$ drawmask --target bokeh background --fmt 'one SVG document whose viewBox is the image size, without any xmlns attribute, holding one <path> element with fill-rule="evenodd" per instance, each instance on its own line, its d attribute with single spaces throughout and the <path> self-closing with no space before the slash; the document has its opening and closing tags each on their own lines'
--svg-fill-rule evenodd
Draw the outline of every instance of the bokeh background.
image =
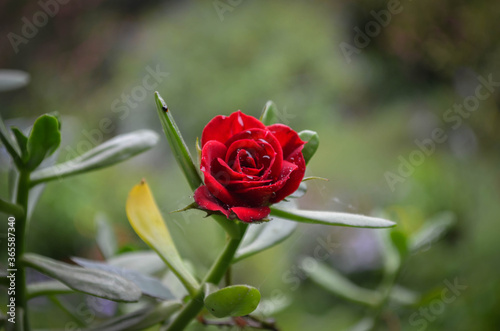
<svg viewBox="0 0 500 331">
<path fill-rule="evenodd" d="M 499 257 L 500 209 L 500 96 L 498 83 L 473 111 L 466 111 L 451 121 L 453 105 L 462 105 L 481 83 L 478 77 L 500 82 L 499 3 L 492 1 L 342 1 L 133 1 L 69 0 L 30 38 L 13 48 L 8 33 L 22 34 L 23 17 L 29 20 L 43 8 L 35 1 L 0 1 L 0 68 L 26 70 L 32 77 L 28 87 L 0 95 L 0 115 L 10 123 L 26 127 L 39 115 L 57 110 L 62 118 L 63 141 L 59 159 L 64 161 L 118 134 L 147 127 L 161 133 L 152 94 L 157 89 L 166 100 L 192 152 L 205 124 L 215 115 L 228 114 L 239 109 L 258 118 L 266 101 L 273 100 L 281 111 L 282 121 L 297 130 L 311 129 L 320 133 L 321 146 L 308 168 L 308 174 L 328 178 L 329 182 L 311 182 L 308 193 L 297 202 L 304 208 L 372 214 L 384 212 L 409 234 L 419 229 L 425 220 L 440 212 L 451 211 L 456 217 L 456 224 L 440 242 L 408 258 L 397 282 L 425 296 L 442 291 L 446 280 L 468 286 L 464 291 L 423 327 L 409 321 L 420 306 L 388 309 L 379 330 L 500 330 L 500 261 Z M 225 236 L 213 221 L 201 218 L 202 213 L 168 214 L 193 200 L 189 190 L 163 136 L 156 148 L 130 161 L 105 170 L 49 184 L 40 199 L 29 228 L 28 250 L 63 260 L 73 256 L 101 259 L 95 240 L 95 216 L 102 212 L 111 222 L 123 251 L 146 248 L 128 225 L 124 207 L 129 189 L 143 178 L 149 182 L 183 253 L 201 276 L 217 254 Z M 340 299 L 317 286 L 297 271 L 298 260 L 313 253 L 319 242 L 329 240 L 333 248 L 327 262 L 360 285 L 373 288 L 381 279 L 381 260 L 373 230 L 301 225 L 295 235 L 284 243 L 235 266 L 236 282 L 256 285 L 266 298 L 288 298 L 291 304 L 273 316 L 282 330 L 347 330 L 365 315 L 365 309 Z M 33 302 L 33 326 L 50 330 L 62 326 L 66 318 L 47 302 Z M 447 134 L 420 163 L 409 160 L 419 148 L 415 141 L 429 139 L 437 127 Z M 363 39 L 357 32 L 376 20 L 374 15 L 396 3 L 398 10 L 379 31 Z M 157 87 L 125 100 L 151 71 L 160 71 Z M 1 195 L 6 194 L 7 156 L 1 151 Z M 99 125 L 103 119 L 113 120 L 113 131 L 102 132 Z M 404 158 L 411 165 L 404 175 L 399 173 Z M 390 185 L 388 173 L 401 177 Z"/>
</svg>

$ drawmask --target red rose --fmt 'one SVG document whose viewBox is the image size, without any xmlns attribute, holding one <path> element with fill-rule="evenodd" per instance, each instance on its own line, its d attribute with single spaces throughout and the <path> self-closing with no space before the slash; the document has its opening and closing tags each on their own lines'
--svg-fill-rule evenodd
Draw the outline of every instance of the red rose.
<svg viewBox="0 0 500 331">
<path fill-rule="evenodd" d="M 230 219 L 237 218 L 245 222 L 259 221 L 268 216 L 270 212 L 269 205 L 280 201 L 297 190 L 305 172 L 305 161 L 301 151 L 305 144 L 294 130 L 283 124 L 277 124 L 266 126 L 257 119 L 239 111 L 228 116 L 216 116 L 205 127 L 202 134 L 202 151 L 200 168 L 204 175 L 205 184 L 197 189 L 194 194 L 195 201 L 202 209 L 212 211 L 220 211 Z"/>
</svg>

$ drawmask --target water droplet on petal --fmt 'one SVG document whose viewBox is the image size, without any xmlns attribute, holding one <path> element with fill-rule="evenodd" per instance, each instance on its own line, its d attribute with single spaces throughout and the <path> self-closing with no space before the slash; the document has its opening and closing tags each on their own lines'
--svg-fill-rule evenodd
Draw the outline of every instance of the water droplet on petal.
<svg viewBox="0 0 500 331">
<path fill-rule="evenodd" d="M 240 113 L 238 113 L 237 118 L 239 124 L 243 127 L 244 127 L 244 123 Z"/>
</svg>

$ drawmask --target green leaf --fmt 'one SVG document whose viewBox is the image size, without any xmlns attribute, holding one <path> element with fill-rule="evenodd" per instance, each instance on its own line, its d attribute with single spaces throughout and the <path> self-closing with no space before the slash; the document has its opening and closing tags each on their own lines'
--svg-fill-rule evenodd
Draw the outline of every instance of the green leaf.
<svg viewBox="0 0 500 331">
<path fill-rule="evenodd" d="M 21 157 L 25 163 L 28 159 L 28 152 L 27 148 L 28 142 L 28 137 L 27 137 L 16 127 L 11 127 L 11 131 L 12 131 L 16 140 L 17 144 L 19 147 L 21 153 Z"/>
<path fill-rule="evenodd" d="M 168 288 L 163 285 L 159 280 L 154 278 L 137 272 L 114 266 L 101 262 L 88 260 L 86 259 L 73 257 L 72 260 L 81 266 L 88 269 L 101 270 L 118 275 L 135 283 L 141 290 L 143 294 L 155 298 L 162 300 L 171 300 L 175 298 Z"/>
<path fill-rule="evenodd" d="M 54 280 L 45 281 L 34 283 L 30 283 L 27 287 L 27 296 L 28 300 L 34 298 L 34 297 L 51 295 L 66 294 L 74 293 L 74 290 L 62 283 L 58 281 Z"/>
<path fill-rule="evenodd" d="M 26 165 L 27 169 L 32 170 L 39 166 L 44 159 L 52 154 L 59 146 L 61 139 L 61 134 L 59 130 L 59 123 L 56 117 L 49 115 L 41 115 L 35 122 L 29 136 L 27 144 L 28 158 Z"/>
<path fill-rule="evenodd" d="M 182 307 L 181 303 L 176 301 L 166 301 L 152 307 L 148 307 L 141 309 L 113 318 L 88 330 L 111 331 L 138 331 L 147 329 L 168 319 Z"/>
<path fill-rule="evenodd" d="M 317 261 L 311 257 L 307 257 L 301 261 L 300 266 L 309 277 L 316 283 L 332 293 L 347 300 L 369 306 L 377 306 L 383 298 L 381 294 L 375 291 L 360 287 L 352 282 L 337 271 L 322 263 Z"/>
<path fill-rule="evenodd" d="M 176 160 L 184 174 L 190 186 L 193 191 L 199 187 L 203 182 L 193 161 L 187 147 L 168 107 L 157 91 L 155 94 L 155 99 L 157 107 L 157 111 L 166 137 Z"/>
<path fill-rule="evenodd" d="M 74 159 L 67 162 L 39 170 L 32 174 L 31 179 L 33 185 L 52 180 L 66 177 L 107 167 L 126 160 L 151 148 L 158 142 L 158 135 L 154 132 L 150 130 L 140 130 L 134 132 L 117 136 Z"/>
<path fill-rule="evenodd" d="M 141 183 L 133 187 L 129 194 L 126 205 L 126 210 L 129 221 L 134 230 L 142 240 L 158 253 L 167 265 L 176 275 L 184 285 L 190 294 L 194 296 L 195 292 L 199 285 L 195 278 L 189 272 L 184 265 L 182 260 L 177 250 L 149 188 L 144 180 Z"/>
<path fill-rule="evenodd" d="M 276 105 L 271 101 L 267 101 L 262 112 L 260 119 L 263 124 L 267 126 L 277 123 L 279 123 L 278 112 Z"/>
<path fill-rule="evenodd" d="M 204 301 L 205 306 L 210 313 L 216 317 L 220 318 L 230 316 L 243 316 L 252 313 L 257 307 L 260 301 L 261 296 L 259 291 L 255 288 L 247 285 L 234 285 L 218 290 L 214 290 L 213 284 L 207 284 L 206 291 L 206 295 Z"/>
<path fill-rule="evenodd" d="M 74 290 L 113 301 L 132 302 L 138 301 L 141 296 L 141 290 L 132 282 L 120 276 L 100 270 L 87 269 L 71 265 L 38 255 L 30 253 L 25 253 L 22 259 L 24 264 L 63 283 Z"/>
<path fill-rule="evenodd" d="M 319 146 L 319 135 L 314 131 L 309 130 L 306 130 L 299 132 L 299 136 L 302 140 L 306 142 L 302 151 L 306 164 L 307 164 L 314 155 L 316 152 Z"/>
<path fill-rule="evenodd" d="M 406 235 L 401 231 L 395 229 L 391 229 L 390 232 L 389 236 L 393 246 L 395 247 L 399 254 L 402 260 L 407 255 L 409 250 L 408 248 L 408 244 Z"/>
<path fill-rule="evenodd" d="M 273 216 L 298 222 L 307 223 L 330 225 L 351 227 L 370 228 L 383 228 L 392 227 L 396 225 L 394 222 L 384 219 L 354 214 L 323 211 L 317 211 L 293 209 L 284 210 L 284 209 L 271 208 L 271 216 Z"/>
<path fill-rule="evenodd" d="M 114 256 L 118 250 L 117 245 L 117 241 L 113 229 L 103 214 L 97 214 L 96 217 L 97 232 L 96 235 L 96 241 L 101 252 L 105 259 L 108 259 Z"/>
<path fill-rule="evenodd" d="M 248 257 L 274 246 L 280 243 L 290 236 L 297 227 L 297 223 L 278 218 L 271 220 L 271 221 L 259 224 L 251 224 L 248 229 L 233 259 L 233 263 L 237 262 Z"/>
<path fill-rule="evenodd" d="M 18 168 L 22 167 L 23 163 L 21 158 L 21 154 L 19 146 L 16 143 L 12 138 L 12 137 L 10 133 L 7 129 L 0 115 L 0 140 L 4 145 L 7 151 L 11 156 L 17 168 Z"/>
<path fill-rule="evenodd" d="M 30 75 L 23 71 L 18 70 L 0 69 L 0 91 L 7 91 L 17 89 L 22 87 L 28 84 L 30 80 Z"/>
<path fill-rule="evenodd" d="M 150 275 L 165 269 L 165 264 L 155 251 L 143 251 L 127 252 L 113 257 L 107 260 L 108 264 L 119 267 L 126 268 L 133 271 L 139 272 L 143 274 Z"/>
<path fill-rule="evenodd" d="M 456 218 L 454 214 L 450 212 L 444 212 L 435 216 L 431 219 L 426 222 L 417 233 L 410 238 L 409 244 L 411 251 L 415 252 L 423 248 L 424 246 L 431 245 L 436 242 L 452 227 L 453 227 L 456 221 Z"/>
</svg>

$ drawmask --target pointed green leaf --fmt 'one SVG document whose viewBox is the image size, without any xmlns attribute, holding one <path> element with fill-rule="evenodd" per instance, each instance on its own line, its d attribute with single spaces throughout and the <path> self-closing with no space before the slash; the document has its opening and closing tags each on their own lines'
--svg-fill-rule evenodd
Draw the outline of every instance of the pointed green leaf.
<svg viewBox="0 0 500 331">
<path fill-rule="evenodd" d="M 113 229 L 103 214 L 96 214 L 96 223 L 97 229 L 96 236 L 96 240 L 98 247 L 105 259 L 109 259 L 115 255 L 118 249 L 116 237 L 114 233 Z"/>
<path fill-rule="evenodd" d="M 129 222 L 141 239 L 159 254 L 168 266 L 182 282 L 190 294 L 194 295 L 199 285 L 195 278 L 189 272 L 184 265 L 182 260 L 177 250 L 149 188 L 145 181 L 143 181 L 131 190 L 128 197 L 126 205 L 126 210 Z"/>
<path fill-rule="evenodd" d="M 277 123 L 279 123 L 278 112 L 276 105 L 271 101 L 267 101 L 262 112 L 260 119 L 263 124 L 267 126 Z"/>
<path fill-rule="evenodd" d="M 32 185 L 40 184 L 39 183 L 70 176 L 99 169 L 110 166 L 128 159 L 149 149 L 157 143 L 158 139 L 158 135 L 154 132 L 150 130 L 141 130 L 117 136 L 74 159 L 67 162 L 38 170 L 31 175 Z"/>
<path fill-rule="evenodd" d="M 30 75 L 24 71 L 16 70 L 4 69 L 0 69 L 0 92 L 12 90 L 20 88 L 28 84 L 30 80 Z"/>
<path fill-rule="evenodd" d="M 155 251 L 139 251 L 123 253 L 119 255 L 113 257 L 107 260 L 108 264 L 115 266 L 129 269 L 143 274 L 150 275 L 165 269 L 165 264 Z"/>
<path fill-rule="evenodd" d="M 17 144 L 19 147 L 21 153 L 21 157 L 25 163 L 27 160 L 29 155 L 28 154 L 27 146 L 28 142 L 28 137 L 27 137 L 16 127 L 11 127 L 11 131 L 12 131 L 16 140 Z"/>
<path fill-rule="evenodd" d="M 424 224 L 418 232 L 410 238 L 409 243 L 411 251 L 415 252 L 421 249 L 427 245 L 431 245 L 439 240 L 455 223 L 456 219 L 454 214 L 450 212 L 444 212 L 435 216 Z"/>
<path fill-rule="evenodd" d="M 396 225 L 394 222 L 384 219 L 354 214 L 323 211 L 317 211 L 293 209 L 284 210 L 284 209 L 271 208 L 271 216 L 273 216 L 298 222 L 307 223 L 330 225 L 351 227 L 370 228 L 383 228 L 392 227 Z"/>
<path fill-rule="evenodd" d="M 306 130 L 299 132 L 299 136 L 302 140 L 306 142 L 302 151 L 306 164 L 307 164 L 314 155 L 316 152 L 319 146 L 319 135 L 314 131 L 309 130 Z"/>
<path fill-rule="evenodd" d="M 30 283 L 27 287 L 27 296 L 28 300 L 34 298 L 34 297 L 51 295 L 66 294 L 74 293 L 74 290 L 62 283 L 58 281 L 54 280 L 47 281 L 33 283 Z"/>
<path fill-rule="evenodd" d="M 18 168 L 22 167 L 23 163 L 21 158 L 21 154 L 20 149 L 16 142 L 12 139 L 12 137 L 10 133 L 7 129 L 5 125 L 1 116 L 0 117 L 0 140 L 4 145 L 7 151 L 11 156 L 17 168 Z"/>
<path fill-rule="evenodd" d="M 131 302 L 137 301 L 141 296 L 141 290 L 132 282 L 120 276 L 100 270 L 85 269 L 35 254 L 28 253 L 23 256 L 22 260 L 24 264 L 63 283 L 73 289 L 84 293 L 114 301 Z"/>
<path fill-rule="evenodd" d="M 259 291 L 255 288 L 247 285 L 234 285 L 219 290 L 211 291 L 214 289 L 209 286 L 204 301 L 205 306 L 210 313 L 216 317 L 220 318 L 230 316 L 243 316 L 252 313 L 257 307 L 260 301 L 261 296 Z"/>
<path fill-rule="evenodd" d="M 165 134 L 176 160 L 184 174 L 190 186 L 193 191 L 202 184 L 202 180 L 194 163 L 187 147 L 168 107 L 157 91 L 155 97 L 157 107 L 157 111 Z"/>
<path fill-rule="evenodd" d="M 28 160 L 26 164 L 27 169 L 32 170 L 39 166 L 44 159 L 52 154 L 59 146 L 61 139 L 61 134 L 59 130 L 59 123 L 56 117 L 49 115 L 41 115 L 35 122 L 29 136 L 27 146 L 28 156 Z"/>
<path fill-rule="evenodd" d="M 95 326 L 88 330 L 111 331 L 138 331 L 147 329 L 168 319 L 182 307 L 181 303 L 176 301 L 166 301 L 152 307 L 148 307 L 141 309 L 110 319 L 105 322 Z"/>
<path fill-rule="evenodd" d="M 309 277 L 312 280 L 316 283 L 332 293 L 347 300 L 370 306 L 376 306 L 383 299 L 381 294 L 375 291 L 363 288 L 353 283 L 339 272 L 323 263 L 317 261 L 311 257 L 307 257 L 301 261 L 300 266 Z"/>
<path fill-rule="evenodd" d="M 82 267 L 89 269 L 101 270 L 118 275 L 133 282 L 139 287 L 144 295 L 163 300 L 171 300 L 175 298 L 168 288 L 163 285 L 160 281 L 152 277 L 124 268 L 114 266 L 101 262 L 88 260 L 86 259 L 73 257 L 72 260 Z"/>
<path fill-rule="evenodd" d="M 233 263 L 234 263 L 274 246 L 280 243 L 289 237 L 293 233 L 297 226 L 297 223 L 278 218 L 271 220 L 271 221 L 259 224 L 251 224 L 248 229 L 233 259 Z"/>
</svg>

